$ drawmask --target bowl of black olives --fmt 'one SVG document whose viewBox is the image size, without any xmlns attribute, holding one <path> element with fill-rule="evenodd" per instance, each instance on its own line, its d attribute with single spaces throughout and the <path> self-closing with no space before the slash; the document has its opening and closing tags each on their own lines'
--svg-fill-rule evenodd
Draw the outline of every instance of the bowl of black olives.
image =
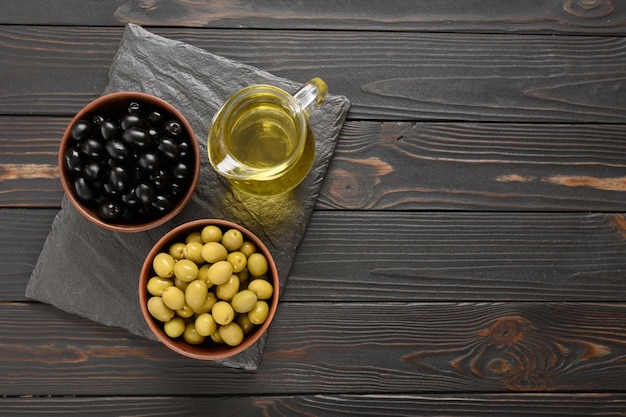
<svg viewBox="0 0 626 417">
<path fill-rule="evenodd" d="M 158 340 L 175 352 L 194 359 L 207 360 L 224 359 L 240 353 L 254 345 L 268 329 L 276 313 L 279 297 L 279 279 L 276 265 L 269 250 L 257 236 L 247 229 L 235 223 L 220 219 L 201 219 L 185 223 L 173 229 L 160 238 L 146 257 L 141 270 L 138 287 L 140 307 L 145 321 Z"/>
<path fill-rule="evenodd" d="M 106 229 L 121 232 L 137 232 L 147 230 L 163 224 L 178 214 L 190 200 L 197 184 L 200 172 L 200 157 L 197 141 L 188 122 L 180 112 L 170 104 L 155 96 L 139 92 L 118 92 L 102 96 L 91 102 L 77 113 L 68 126 L 61 141 L 59 156 L 60 177 L 65 194 L 76 209 L 90 221 Z"/>
</svg>

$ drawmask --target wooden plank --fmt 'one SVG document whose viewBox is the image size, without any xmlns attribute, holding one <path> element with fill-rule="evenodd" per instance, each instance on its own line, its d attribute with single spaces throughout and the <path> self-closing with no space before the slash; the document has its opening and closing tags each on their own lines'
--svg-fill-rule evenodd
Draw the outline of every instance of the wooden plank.
<svg viewBox="0 0 626 417">
<path fill-rule="evenodd" d="M 626 132 L 625 125 L 587 125 L 472 123 L 361 123 L 346 123 L 340 137 L 318 201 L 318 207 L 323 209 L 382 210 L 513 210 L 582 211 L 622 211 L 626 200 L 626 143 L 623 139 Z"/>
<path fill-rule="evenodd" d="M 347 95 L 353 102 L 350 118 L 383 120 L 522 121 L 621 123 L 626 121 L 626 104 L 621 90 L 625 79 L 626 57 L 622 52 L 626 39 L 617 37 L 551 36 L 512 35 L 508 36 L 445 33 L 433 34 L 381 32 L 371 33 L 337 31 L 254 31 L 183 29 L 156 29 L 159 34 L 190 43 L 217 54 L 254 65 L 279 75 L 304 82 L 313 76 L 320 76 L 328 82 L 332 93 Z M 71 115 L 102 91 L 107 81 L 107 74 L 121 35 L 121 28 L 45 27 L 6 26 L 0 30 L 0 75 L 5 81 L 0 98 L 0 114 Z"/>
<path fill-rule="evenodd" d="M 626 297 L 624 274 L 626 270 L 626 217 L 622 214 L 472 213 L 323 212 L 315 211 L 296 256 L 286 291 L 282 296 L 283 301 L 392 301 L 405 302 L 443 300 L 590 301 L 623 301 Z M 6 255 L 0 259 L 0 301 L 23 301 L 25 288 L 55 214 L 54 210 L 5 210 L 0 210 L 0 251 Z"/>
<path fill-rule="evenodd" d="M 264 415 L 292 417 L 299 416 L 333 417 L 352 416 L 413 416 L 448 417 L 452 416 L 481 417 L 488 415 L 513 415 L 519 417 L 558 416 L 582 416 L 601 415 L 624 416 L 626 397 L 621 393 L 559 394 L 548 393 L 534 394 L 407 394 L 348 395 L 338 394 L 274 396 L 198 397 L 60 397 L 0 398 L 0 406 L 7 415 L 33 414 L 63 417 L 77 415 L 118 416 L 122 413 L 128 417 L 142 417 L 147 415 L 188 416 L 191 410 L 210 410 L 210 414 L 222 417 L 253 417 Z"/>
<path fill-rule="evenodd" d="M 39 257 L 45 240 L 51 229 L 51 224 L 58 210 L 11 210 L 1 209 L 0 214 L 0 248 L 5 254 L 0 264 L 0 284 L 3 288 L 0 292 L 0 300 L 7 301 L 25 300 L 24 295 L 27 283 Z"/>
<path fill-rule="evenodd" d="M 194 2 L 179 0 L 164 0 L 157 2 L 116 1 L 96 2 L 84 8 L 84 2 L 73 0 L 57 1 L 52 9 L 45 0 L 28 0 L 19 2 L 2 0 L 0 4 L 0 23 L 9 24 L 72 25 L 112 26 L 130 22 L 150 26 L 174 26 L 218 28 L 309 29 L 332 29 L 440 32 L 491 32 L 560 33 L 625 34 L 626 8 L 622 2 L 573 0 L 561 2 L 533 0 L 523 2 L 495 0 L 441 1 L 362 1 L 355 7 L 353 3 L 322 0 L 311 2 L 277 2 L 269 0 L 244 0 L 234 3 L 210 1 Z M 30 12 L 24 13 L 26 7 Z"/>
<path fill-rule="evenodd" d="M 0 116 L 0 172 L 0 206 L 21 207 L 33 206 L 58 208 L 63 194 L 59 178 L 57 157 L 61 138 L 65 129 L 71 118 L 67 117 L 34 117 L 24 116 L 4 117 Z"/>
<path fill-rule="evenodd" d="M 626 125 L 609 125 L 469 123 L 426 123 L 349 121 L 344 126 L 322 188 L 317 207 L 321 209 L 376 210 L 399 210 L 582 211 L 621 212 L 624 208 L 626 185 L 626 143 L 623 139 L 626 134 Z M 0 207 L 59 207 L 62 192 L 56 167 L 59 141 L 70 117 L 46 117 L 0 116 L 0 186 Z"/>
<path fill-rule="evenodd" d="M 282 303 L 270 330 L 261 365 L 256 373 L 236 371 L 179 356 L 157 343 L 131 336 L 123 330 L 103 327 L 38 303 L 0 303 L 0 389 L 4 395 L 160 396 L 297 394 L 306 395 L 333 393 L 351 394 L 547 392 L 624 391 L 623 359 L 626 354 L 626 304 L 622 303 L 369 303 Z"/>
<path fill-rule="evenodd" d="M 297 254 L 285 296 L 290 300 L 352 300 L 407 301 L 430 300 L 604 300 L 623 301 L 626 295 L 624 276 L 626 269 L 626 218 L 619 214 L 551 214 L 513 213 L 507 214 L 485 213 L 349 213 L 315 212 Z"/>
</svg>

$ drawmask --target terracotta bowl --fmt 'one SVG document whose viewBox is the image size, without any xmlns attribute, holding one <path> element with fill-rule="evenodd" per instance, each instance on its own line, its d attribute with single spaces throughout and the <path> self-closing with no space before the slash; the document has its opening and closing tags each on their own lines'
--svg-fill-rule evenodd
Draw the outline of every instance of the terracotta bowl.
<svg viewBox="0 0 626 417">
<path fill-rule="evenodd" d="M 67 127 L 62 138 L 58 155 L 59 173 L 64 192 L 71 203 L 86 219 L 103 228 L 119 232 L 139 232 L 154 228 L 173 218 L 186 206 L 195 190 L 200 174 L 200 154 L 197 141 L 187 120 L 176 108 L 160 98 L 142 92 L 119 92 L 102 96 L 87 105 L 76 114 Z M 89 164 L 96 159 L 102 176 L 106 177 L 113 164 L 135 167 L 135 171 L 126 176 L 136 178 L 148 174 L 136 167 L 139 153 L 147 150 L 158 156 L 157 163 L 158 168 L 168 166 L 167 170 L 184 160 L 187 168 L 186 178 L 173 185 L 165 181 L 158 183 L 160 188 L 158 192 L 154 192 L 150 198 L 158 198 L 160 202 L 146 203 L 151 206 L 136 214 L 119 202 L 109 203 L 113 199 L 122 199 L 121 194 L 128 192 L 121 188 L 113 190 L 118 195 L 113 195 L 108 187 L 108 195 L 104 190 L 103 181 L 91 178 L 88 187 L 91 199 L 82 201 L 77 196 L 77 177 L 86 175 L 81 169 L 81 163 Z M 160 154 L 161 150 L 156 148 L 169 133 L 163 133 L 165 125 L 160 122 L 141 126 L 144 131 L 151 131 L 150 143 L 147 148 L 140 148 L 129 140 L 132 136 L 124 136 L 125 141 L 121 139 L 120 118 L 127 113 L 130 103 L 140 103 L 142 116 L 151 111 L 158 111 L 164 120 L 177 120 L 179 129 L 176 138 L 176 153 Z M 116 133 L 108 138 L 103 136 L 99 125 L 94 124 L 90 139 L 99 141 L 102 153 L 99 157 L 86 156 L 85 137 L 78 141 L 76 134 L 72 135 L 72 129 L 78 121 L 93 121 L 96 116 L 101 116 L 118 126 Z M 111 158 L 107 147 L 112 141 L 114 135 L 117 142 L 124 142 L 127 149 L 126 154 L 116 154 L 117 159 Z M 127 214 L 104 217 L 98 214 L 98 205 L 105 200 L 117 215 L 121 212 Z M 76 148 L 74 171 L 67 167 L 68 148 Z M 179 149 L 184 149 L 182 145 L 186 146 L 186 156 Z M 168 178 L 174 177 L 171 173 L 167 172 Z M 87 180 L 81 179 L 83 186 Z M 157 208 L 152 206 L 162 204 Z"/>
<path fill-rule="evenodd" d="M 239 225 L 225 220 L 215 219 L 204 219 L 193 221 L 180 225 L 164 235 L 153 247 L 147 256 L 141 270 L 138 287 L 140 307 L 144 318 L 150 329 L 160 342 L 178 354 L 194 359 L 205 360 L 214 360 L 227 358 L 240 353 L 252 346 L 267 330 L 275 315 L 278 306 L 279 294 L 279 278 L 275 263 L 270 252 L 261 240 L 247 229 Z M 168 252 L 170 245 L 177 242 L 184 242 L 186 237 L 193 232 L 200 231 L 207 225 L 215 225 L 221 228 L 224 233 L 229 229 L 237 229 L 241 232 L 245 240 L 250 240 L 256 245 L 257 251 L 265 256 L 268 262 L 267 280 L 273 285 L 274 290 L 271 298 L 266 300 L 269 307 L 269 311 L 266 321 L 256 326 L 251 332 L 245 335 L 242 343 L 234 347 L 221 343 L 215 343 L 209 336 L 200 344 L 189 344 L 182 337 L 172 338 L 165 333 L 163 323 L 153 317 L 148 310 L 148 301 L 152 296 L 147 290 L 148 281 L 156 275 L 153 269 L 153 260 L 159 252 Z"/>
</svg>

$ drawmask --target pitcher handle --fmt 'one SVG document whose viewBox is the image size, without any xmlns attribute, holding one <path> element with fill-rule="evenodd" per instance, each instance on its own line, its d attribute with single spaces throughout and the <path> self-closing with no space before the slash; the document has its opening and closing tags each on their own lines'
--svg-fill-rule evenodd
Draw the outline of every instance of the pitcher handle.
<svg viewBox="0 0 626 417">
<path fill-rule="evenodd" d="M 327 84 L 321 78 L 313 78 L 303 85 L 294 95 L 294 97 L 307 117 L 308 117 L 323 103 L 327 96 L 328 90 Z"/>
</svg>

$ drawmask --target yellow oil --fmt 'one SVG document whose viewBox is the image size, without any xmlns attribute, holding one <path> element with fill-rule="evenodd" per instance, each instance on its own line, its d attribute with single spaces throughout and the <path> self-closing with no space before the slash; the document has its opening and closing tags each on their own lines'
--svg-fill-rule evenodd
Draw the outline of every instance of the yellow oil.
<svg viewBox="0 0 626 417">
<path fill-rule="evenodd" d="M 301 183 L 308 173 L 312 166 L 315 155 L 315 140 L 312 132 L 309 127 L 307 130 L 307 136 L 303 151 L 299 159 L 281 176 L 277 178 L 268 180 L 229 180 L 235 187 L 246 192 L 257 195 L 266 196 L 282 194 L 291 190 Z"/>
<path fill-rule="evenodd" d="M 277 167 L 293 158 L 292 155 L 298 151 L 298 129 L 291 114 L 279 104 L 260 100 L 251 100 L 237 109 L 236 116 L 231 119 L 231 124 L 224 129 L 224 138 L 225 144 L 233 158 L 252 168 L 265 169 Z"/>
</svg>

